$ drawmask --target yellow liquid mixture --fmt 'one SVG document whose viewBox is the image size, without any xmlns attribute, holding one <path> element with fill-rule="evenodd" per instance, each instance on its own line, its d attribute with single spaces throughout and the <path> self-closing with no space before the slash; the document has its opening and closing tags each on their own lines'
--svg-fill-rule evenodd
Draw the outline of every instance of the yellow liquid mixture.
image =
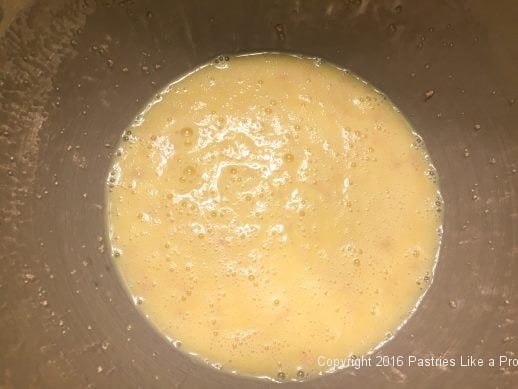
<svg viewBox="0 0 518 389">
<path fill-rule="evenodd" d="M 260 54 L 236 57 L 222 57 L 171 84 L 145 110 L 125 133 L 108 179 L 108 222 L 115 263 L 137 305 L 156 327 L 177 346 L 224 370 L 279 380 L 305 379 L 325 372 L 330 368 L 319 364 L 319 357 L 338 358 L 365 354 L 390 337 L 414 310 L 431 279 L 440 241 L 441 203 L 435 172 L 420 138 L 414 133 L 405 119 L 381 93 L 350 73 L 317 60 L 278 54 Z"/>
</svg>

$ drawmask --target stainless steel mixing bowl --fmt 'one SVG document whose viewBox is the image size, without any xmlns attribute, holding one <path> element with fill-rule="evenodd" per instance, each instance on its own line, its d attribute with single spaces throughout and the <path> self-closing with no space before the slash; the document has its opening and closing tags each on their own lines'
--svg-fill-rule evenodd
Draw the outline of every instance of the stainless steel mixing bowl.
<svg viewBox="0 0 518 389">
<path fill-rule="evenodd" d="M 518 2 L 514 0 L 319 0 L 219 0 L 97 0 L 0 0 L 0 221 L 0 388 L 269 388 L 279 384 L 225 374 L 198 362 L 168 344 L 135 309 L 114 270 L 107 245 L 104 219 L 105 179 L 120 134 L 150 98 L 173 78 L 219 54 L 269 50 L 287 51 L 323 57 L 364 77 L 393 99 L 423 137 L 438 170 L 445 203 L 444 241 L 433 284 L 415 315 L 393 339 L 374 354 L 432 356 L 518 357 L 518 198 Z M 304 383 L 283 384 L 295 388 L 394 387 L 423 388 L 518 388 L 518 367 L 481 367 L 427 368 L 395 367 L 348 369 Z"/>
</svg>

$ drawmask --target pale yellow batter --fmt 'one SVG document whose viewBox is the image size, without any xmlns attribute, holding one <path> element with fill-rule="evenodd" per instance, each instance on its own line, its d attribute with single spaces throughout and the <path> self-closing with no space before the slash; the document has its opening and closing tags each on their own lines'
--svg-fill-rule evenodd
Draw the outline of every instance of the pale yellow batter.
<svg viewBox="0 0 518 389">
<path fill-rule="evenodd" d="M 223 369 L 249 375 L 270 377 L 276 380 L 306 379 L 329 369 L 318 365 L 318 357 L 339 358 L 367 353 L 393 334 L 412 312 L 430 281 L 440 240 L 441 204 L 435 173 L 422 143 L 404 118 L 383 95 L 353 75 L 317 60 L 277 54 L 221 58 L 177 81 L 154 100 L 125 135 L 109 178 L 108 219 L 115 262 L 136 303 L 153 324 L 178 346 Z"/>
</svg>

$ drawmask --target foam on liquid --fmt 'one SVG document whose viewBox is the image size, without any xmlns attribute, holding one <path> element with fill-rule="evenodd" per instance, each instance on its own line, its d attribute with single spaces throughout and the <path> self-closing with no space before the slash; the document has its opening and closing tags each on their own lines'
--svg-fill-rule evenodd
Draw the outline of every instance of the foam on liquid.
<svg viewBox="0 0 518 389">
<path fill-rule="evenodd" d="M 160 331 L 184 349 L 225 370 L 278 380 L 303 379 L 325 372 L 329 367 L 318 365 L 318 357 L 337 358 L 365 354 L 391 336 L 410 315 L 430 282 L 440 241 L 441 202 L 433 168 L 421 140 L 393 105 L 370 85 L 347 72 L 317 60 L 278 54 L 262 54 L 218 59 L 168 86 L 125 133 L 108 180 L 109 184 L 107 218 L 116 266 L 140 309 Z"/>
</svg>

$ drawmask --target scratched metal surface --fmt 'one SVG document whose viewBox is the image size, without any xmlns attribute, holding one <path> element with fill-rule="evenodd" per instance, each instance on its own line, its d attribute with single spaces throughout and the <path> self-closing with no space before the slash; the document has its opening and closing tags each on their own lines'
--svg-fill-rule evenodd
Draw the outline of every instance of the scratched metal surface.
<svg viewBox="0 0 518 389">
<path fill-rule="evenodd" d="M 502 355 L 518 358 L 518 172 L 518 1 L 449 0 L 250 1 L 54 0 L 17 2 L 1 0 L 0 10 L 0 388 L 269 388 L 277 384 L 231 376 L 197 363 L 168 344 L 137 312 L 114 271 L 105 240 L 104 213 L 104 181 L 115 145 L 122 131 L 149 98 L 173 78 L 219 54 L 274 49 L 320 56 L 360 74 L 391 97 L 425 140 L 438 171 L 445 203 L 445 233 L 441 255 L 432 286 L 417 312 L 393 340 L 376 354 L 456 357 L 467 354 L 485 358 Z M 430 388 L 488 387 L 501 388 L 518 387 L 518 368 L 424 368 L 403 367 L 347 370 L 301 384 L 285 384 L 298 388 L 389 387 Z"/>
</svg>

